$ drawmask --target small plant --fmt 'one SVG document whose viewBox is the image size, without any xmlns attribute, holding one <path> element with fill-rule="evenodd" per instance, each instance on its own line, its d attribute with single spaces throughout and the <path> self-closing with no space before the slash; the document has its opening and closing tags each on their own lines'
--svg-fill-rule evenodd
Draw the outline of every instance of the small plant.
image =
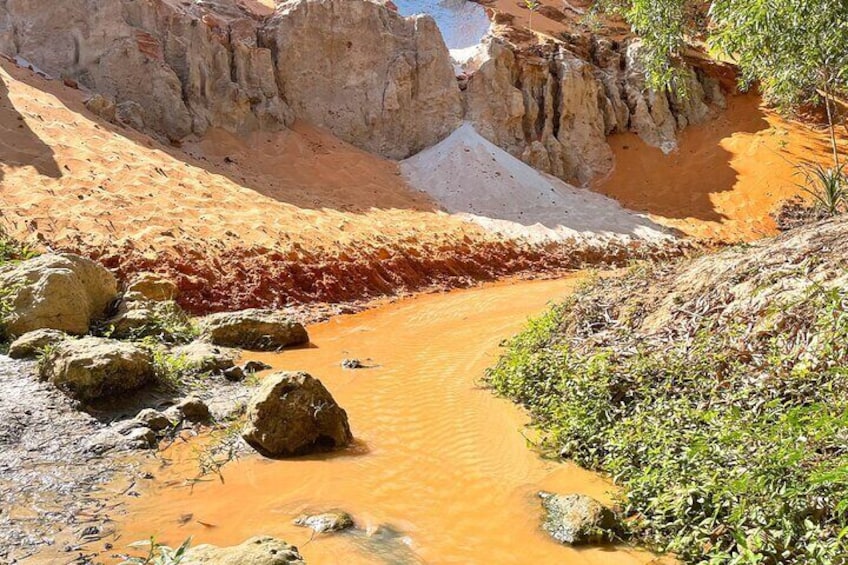
<svg viewBox="0 0 848 565">
<path fill-rule="evenodd" d="M 0 266 L 6 263 L 10 262 L 26 260 L 36 256 L 37 252 L 24 244 L 14 239 L 6 233 L 7 232 L 0 226 Z"/>
<path fill-rule="evenodd" d="M 203 374 L 199 369 L 198 365 L 190 360 L 184 355 L 172 355 L 156 343 L 153 338 L 147 338 L 147 342 L 152 352 L 155 377 L 159 383 L 170 389 L 179 390 L 184 386 L 185 382 L 188 377 L 199 377 Z"/>
<path fill-rule="evenodd" d="M 118 565 L 179 565 L 183 560 L 191 544 L 192 538 L 188 538 L 176 549 L 157 543 L 153 537 L 149 538 L 151 539 L 132 543 L 129 547 L 134 548 L 148 548 L 148 554 L 144 557 L 129 557 Z"/>
<path fill-rule="evenodd" d="M 603 24 L 596 10 L 590 10 L 583 15 L 580 19 L 580 25 L 588 31 L 592 33 L 597 34 L 601 32 L 603 28 Z"/>
<path fill-rule="evenodd" d="M 541 6 L 540 0 L 524 0 L 525 5 L 530 12 L 529 19 L 529 27 L 531 31 L 533 30 L 532 19 L 533 13 L 537 11 Z"/>
<path fill-rule="evenodd" d="M 806 182 L 799 185 L 802 189 L 813 197 L 817 206 L 825 211 L 828 216 L 834 216 L 846 211 L 848 207 L 848 177 L 846 177 L 844 164 L 828 168 L 819 163 L 811 167 L 801 170 Z"/>
</svg>

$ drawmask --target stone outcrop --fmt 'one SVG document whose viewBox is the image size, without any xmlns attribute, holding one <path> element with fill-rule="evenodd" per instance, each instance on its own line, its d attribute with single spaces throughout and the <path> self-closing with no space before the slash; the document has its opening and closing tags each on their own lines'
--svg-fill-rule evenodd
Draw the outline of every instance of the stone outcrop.
<svg viewBox="0 0 848 565">
<path fill-rule="evenodd" d="M 134 276 L 127 286 L 124 296 L 124 300 L 130 300 L 139 301 L 143 300 L 154 301 L 174 301 L 178 296 L 179 290 L 176 284 L 171 280 L 155 273 L 144 272 Z"/>
<path fill-rule="evenodd" d="M 14 359 L 23 359 L 34 358 L 47 348 L 68 339 L 68 335 L 62 331 L 49 329 L 41 329 L 24 334 L 12 342 L 9 347 L 8 356 Z"/>
<path fill-rule="evenodd" d="M 252 538 L 237 546 L 220 548 L 212 545 L 199 545 L 189 549 L 181 563 L 186 565 L 306 565 L 296 547 L 292 546 L 281 540 L 266 536 Z"/>
<path fill-rule="evenodd" d="M 608 541 L 612 539 L 615 532 L 620 529 L 616 516 L 613 512 L 591 497 L 580 494 L 561 495 L 545 492 L 539 492 L 546 515 L 542 526 L 548 534 L 562 544 L 575 545 Z"/>
<path fill-rule="evenodd" d="M 49 381 L 68 395 L 79 400 L 88 401 L 136 390 L 154 378 L 153 360 L 151 353 L 145 349 L 132 344 L 96 337 L 85 337 L 59 343 L 45 356 L 40 368 L 40 378 Z"/>
<path fill-rule="evenodd" d="M 118 305 L 116 314 L 102 323 L 108 329 L 110 337 L 118 339 L 140 339 L 146 337 L 155 337 L 164 342 L 172 342 L 179 341 L 186 334 L 191 333 L 190 319 L 174 301 L 130 300 L 124 300 Z"/>
<path fill-rule="evenodd" d="M 462 103 L 448 53 L 434 20 L 428 16 L 402 17 L 380 4 L 364 0 L 295 0 L 283 4 L 272 18 L 261 17 L 232 0 L 175 4 L 164 0 L 69 0 L 53 10 L 36 0 L 20 0 L 0 3 L 0 52 L 23 59 L 52 76 L 68 78 L 93 92 L 88 109 L 110 120 L 177 141 L 216 126 L 238 133 L 281 129 L 297 117 L 327 128 L 344 140 L 387 157 L 403 158 L 443 139 L 459 124 L 462 116 Z"/>
<path fill-rule="evenodd" d="M 389 158 L 403 159 L 438 142 L 458 127 L 462 117 L 462 102 L 448 51 L 434 20 L 429 16 L 421 15 L 405 18 L 377 3 L 352 0 L 293 0 L 281 4 L 276 15 L 264 26 L 262 38 L 272 49 L 276 62 L 277 81 L 295 115 L 330 130 L 341 139 Z"/>
<path fill-rule="evenodd" d="M 403 159 L 446 138 L 466 118 L 484 137 L 531 165 L 579 186 L 611 170 L 614 158 L 605 137 L 614 132 L 634 131 L 648 143 L 669 152 L 676 147 L 676 133 L 682 127 L 705 120 L 724 101 L 718 82 L 699 70 L 689 67 L 682 72 L 690 96 L 654 92 L 646 87 L 637 40 L 613 41 L 587 34 L 563 35 L 558 40 L 519 49 L 503 37 L 490 39 L 488 58 L 472 75 L 457 82 L 449 54 L 433 18 L 423 15 L 405 18 L 381 2 L 365 0 L 290 0 L 280 3 L 272 16 L 260 16 L 235 0 L 177 3 L 166 0 L 69 0 L 52 10 L 37 0 L 0 1 L 0 52 L 23 58 L 52 75 L 66 77 L 93 92 L 87 107 L 107 119 L 176 141 L 218 127 L 240 134 L 281 129 L 302 118 L 361 148 L 394 159 Z"/>
<path fill-rule="evenodd" d="M 5 332 L 13 338 L 38 329 L 53 329 L 79 335 L 87 333 L 92 322 L 103 317 L 107 308 L 117 295 L 117 283 L 115 278 L 107 269 L 88 259 L 72 254 L 46 254 L 36 258 L 0 268 L 0 289 L 2 289 L 3 299 L 9 310 L 2 319 L 2 326 Z"/>
<path fill-rule="evenodd" d="M 318 514 L 305 514 L 296 518 L 293 523 L 298 526 L 310 528 L 316 533 L 338 532 L 354 527 L 354 521 L 352 517 L 349 513 L 342 511 L 331 511 Z"/>
<path fill-rule="evenodd" d="M 490 39 L 488 60 L 469 79 L 466 88 L 466 116 L 481 135 L 536 168 L 578 185 L 585 185 L 593 178 L 608 173 L 613 165 L 613 155 L 605 137 L 616 132 L 634 131 L 647 143 L 669 151 L 675 149 L 677 131 L 685 126 L 705 121 L 711 114 L 710 103 L 722 107 L 724 99 L 717 81 L 692 68 L 684 71 L 689 94 L 686 98 L 670 93 L 657 93 L 647 88 L 638 56 L 640 45 L 637 40 L 624 45 L 593 37 L 589 45 L 571 45 L 553 42 L 530 49 L 518 50 L 503 39 Z"/>
<path fill-rule="evenodd" d="M 237 133 L 280 128 L 293 118 L 276 87 L 271 51 L 257 44 L 258 17 L 238 7 L 236 2 L 171 3 L 166 0 L 68 0 L 49 8 L 37 0 L 18 0 L 0 3 L 0 52 L 22 58 L 53 76 L 69 78 L 102 97 L 91 101 L 90 108 L 129 126 L 158 134 L 177 141 L 192 133 L 201 134 L 211 127 L 221 127 Z"/>
<path fill-rule="evenodd" d="M 214 314 L 205 317 L 201 323 L 203 336 L 215 345 L 261 351 L 275 351 L 288 346 L 308 343 L 309 339 L 305 328 L 282 312 L 262 309 L 249 309 L 240 311 Z"/>
<path fill-rule="evenodd" d="M 209 343 L 200 341 L 196 341 L 185 345 L 174 347 L 171 351 L 172 356 L 183 360 L 199 372 L 218 373 L 234 367 L 238 356 L 237 352 L 226 348 L 218 347 Z"/>
<path fill-rule="evenodd" d="M 284 372 L 270 375 L 264 378 L 261 385 L 247 406 L 247 422 L 242 433 L 244 440 L 262 454 L 271 457 L 283 457 L 342 448 L 348 445 L 353 439 L 345 410 L 340 407 L 320 381 L 305 373 L 290 373 Z"/>
</svg>

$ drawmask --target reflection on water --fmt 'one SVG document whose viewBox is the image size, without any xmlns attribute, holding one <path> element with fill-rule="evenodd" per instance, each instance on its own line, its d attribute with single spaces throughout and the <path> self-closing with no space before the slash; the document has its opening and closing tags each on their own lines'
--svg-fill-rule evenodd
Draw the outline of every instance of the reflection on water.
<svg viewBox="0 0 848 565">
<path fill-rule="evenodd" d="M 542 460 L 525 443 L 526 416 L 515 406 L 478 386 L 485 369 L 495 361 L 500 341 L 520 330 L 526 319 L 573 290 L 579 277 L 562 280 L 525 282 L 413 298 L 363 313 L 341 317 L 309 328 L 314 347 L 275 354 L 250 354 L 250 358 L 267 362 L 277 370 L 306 370 L 321 379 L 347 413 L 360 448 L 327 456 L 280 460 L 250 456 L 224 467 L 223 478 L 183 487 L 181 479 L 195 475 L 197 460 L 191 444 L 167 451 L 174 464 L 150 470 L 156 477 L 155 485 L 130 502 L 130 516 L 119 520 L 118 529 L 125 543 L 154 536 L 173 545 L 191 535 L 196 543 L 232 545 L 258 534 L 275 535 L 299 547 L 310 565 L 371 563 L 602 564 L 631 565 L 650 562 L 651 556 L 621 548 L 569 549 L 554 542 L 540 530 L 541 511 L 536 491 L 581 492 L 607 501 L 609 486 L 602 478 L 571 465 Z M 316 535 L 291 523 L 298 514 L 343 509 L 353 514 L 359 531 L 335 535 Z M 373 368 L 346 371 L 339 364 L 345 358 L 369 359 Z"/>
</svg>

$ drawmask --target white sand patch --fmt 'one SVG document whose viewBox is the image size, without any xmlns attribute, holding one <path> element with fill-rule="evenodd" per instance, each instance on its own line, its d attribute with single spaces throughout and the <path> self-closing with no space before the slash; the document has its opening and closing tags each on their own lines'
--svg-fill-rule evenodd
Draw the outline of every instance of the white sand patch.
<svg viewBox="0 0 848 565">
<path fill-rule="evenodd" d="M 457 72 L 465 71 L 470 72 L 469 66 L 485 52 L 481 42 L 491 29 L 491 23 L 482 5 L 466 0 L 393 0 L 400 14 L 406 16 L 423 13 L 431 15 L 437 23 L 453 60 Z"/>
<path fill-rule="evenodd" d="M 586 189 L 578 189 L 556 178 L 538 171 L 489 142 L 477 133 L 471 124 L 466 123 L 439 144 L 401 162 L 401 170 L 411 186 L 428 194 L 448 210 L 493 231 L 508 237 L 525 239 L 534 243 L 571 240 L 626 240 L 637 239 L 658 241 L 672 238 L 664 229 L 647 218 L 622 208 L 616 201 Z"/>
</svg>

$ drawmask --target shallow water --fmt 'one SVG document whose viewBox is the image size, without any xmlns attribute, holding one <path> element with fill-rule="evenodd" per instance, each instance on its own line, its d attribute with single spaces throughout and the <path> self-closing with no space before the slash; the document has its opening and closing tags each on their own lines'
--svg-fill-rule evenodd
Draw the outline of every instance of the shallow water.
<svg viewBox="0 0 848 565">
<path fill-rule="evenodd" d="M 129 515 L 117 523 L 121 538 L 116 547 L 155 534 L 160 541 L 177 544 L 191 534 L 195 543 L 234 544 L 258 534 L 274 535 L 298 546 L 309 563 L 496 563 L 623 564 L 648 563 L 652 556 L 626 548 L 575 550 L 553 543 L 539 528 L 541 513 L 535 494 L 541 488 L 562 492 L 581 492 L 607 500 L 609 487 L 602 478 L 573 466 L 542 460 L 526 446 L 526 418 L 520 409 L 477 386 L 485 368 L 495 362 L 500 341 L 520 330 L 526 319 L 573 290 L 579 277 L 561 280 L 525 282 L 415 297 L 359 314 L 343 316 L 310 328 L 313 348 L 250 356 L 270 363 L 277 370 L 306 370 L 320 378 L 347 412 L 358 444 L 351 450 L 334 455 L 276 461 L 250 456 L 223 468 L 223 484 L 217 479 L 187 487 L 181 480 L 195 473 L 192 445 L 166 452 L 176 463 L 155 470 L 155 485 L 130 503 Z M 311 536 L 311 532 L 290 524 L 300 512 L 342 508 L 353 514 L 359 527 L 372 533 Z M 341 359 L 355 357 L 374 368 L 346 371 L 339 366 Z"/>
</svg>

